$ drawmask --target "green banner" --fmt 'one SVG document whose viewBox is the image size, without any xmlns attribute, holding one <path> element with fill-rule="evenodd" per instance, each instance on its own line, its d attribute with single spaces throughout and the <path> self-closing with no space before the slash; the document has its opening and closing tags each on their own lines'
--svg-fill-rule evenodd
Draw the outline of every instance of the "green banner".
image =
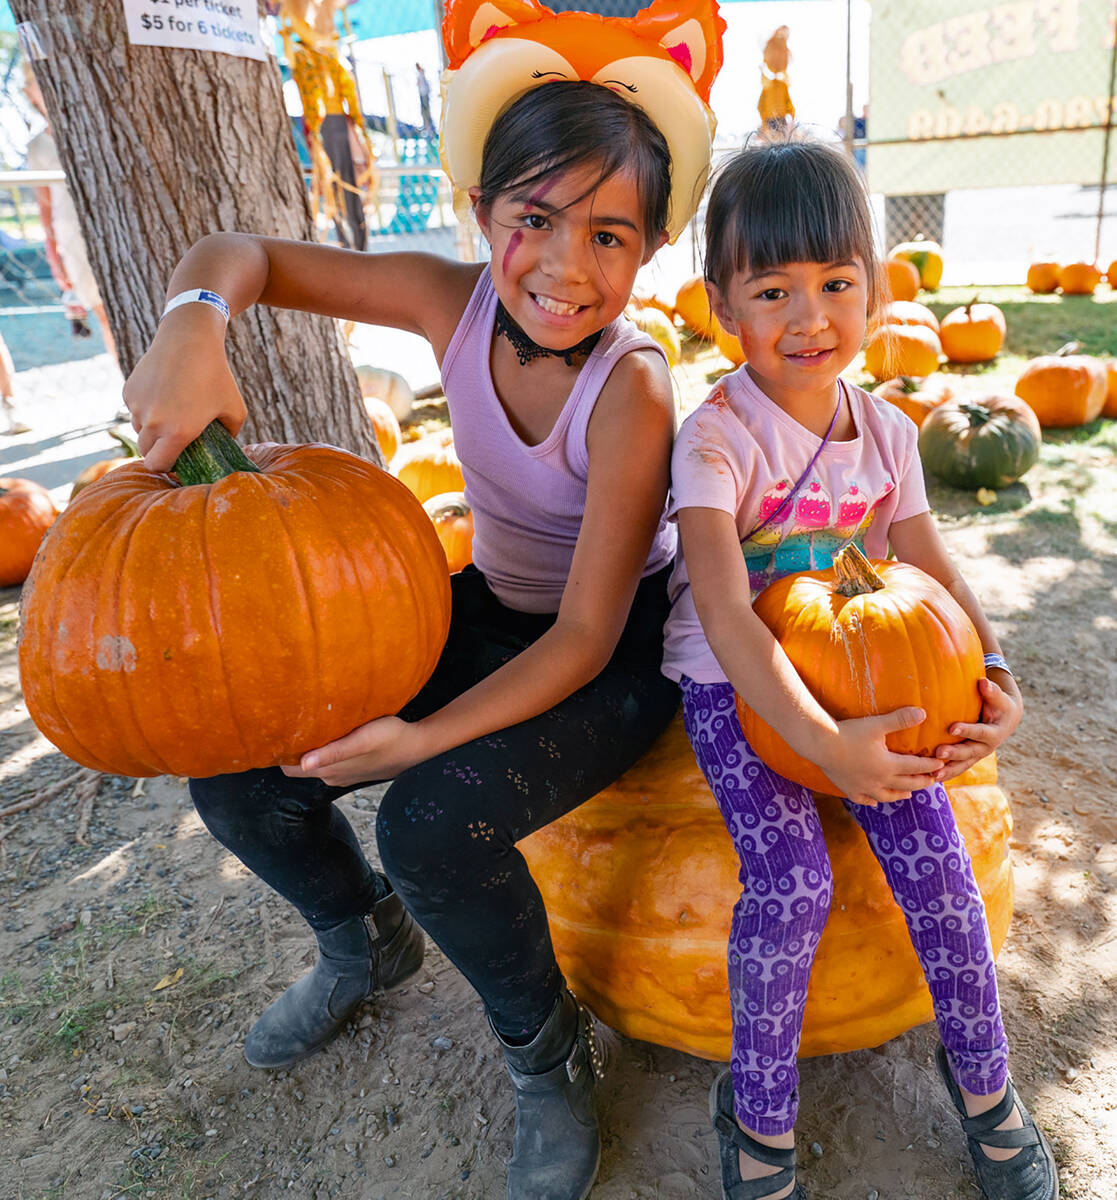
<svg viewBox="0 0 1117 1200">
<path fill-rule="evenodd" d="M 870 189 L 888 194 L 934 193 L 960 188 L 1019 186 L 1062 183 L 1096 184 L 1100 181 L 1107 119 L 1117 122 L 1117 107 L 1109 85 L 1117 20 L 1117 0 L 935 0 L 875 0 L 872 7 L 867 169 Z M 1117 130 L 1112 131 L 1107 179 L 1117 183 Z"/>
</svg>

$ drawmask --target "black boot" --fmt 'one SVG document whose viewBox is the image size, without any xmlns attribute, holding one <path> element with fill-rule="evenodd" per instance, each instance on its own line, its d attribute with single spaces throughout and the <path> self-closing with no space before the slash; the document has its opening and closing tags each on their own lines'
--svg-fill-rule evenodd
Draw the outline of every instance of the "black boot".
<svg viewBox="0 0 1117 1200">
<path fill-rule="evenodd" d="M 595 1084 L 602 1065 L 593 1032 L 592 1017 L 564 986 L 543 1028 L 527 1046 L 511 1046 L 498 1035 L 516 1094 L 514 1148 L 508 1171 L 507 1200 L 585 1200 L 594 1181 L 600 1159 L 600 1139 L 594 1107 Z"/>
<path fill-rule="evenodd" d="M 244 1054 L 250 1065 L 261 1068 L 283 1068 L 317 1051 L 334 1037 L 361 1003 L 374 994 L 398 987 L 418 971 L 424 954 L 424 934 L 393 891 L 375 904 L 370 914 L 349 919 L 329 929 L 315 932 L 320 956 L 312 969 L 288 988 L 259 1018 L 245 1041 Z"/>
</svg>

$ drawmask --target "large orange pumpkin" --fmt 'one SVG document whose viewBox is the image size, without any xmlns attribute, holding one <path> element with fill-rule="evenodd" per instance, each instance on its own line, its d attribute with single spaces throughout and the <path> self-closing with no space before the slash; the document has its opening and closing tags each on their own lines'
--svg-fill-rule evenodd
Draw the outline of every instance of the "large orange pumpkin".
<svg viewBox="0 0 1117 1200">
<path fill-rule="evenodd" d="M 1026 285 L 1033 293 L 1042 294 L 1048 294 L 1053 292 L 1059 287 L 1059 277 L 1060 265 L 1056 262 L 1043 261 L 1030 264 L 1027 271 Z"/>
<path fill-rule="evenodd" d="M 736 366 L 744 364 L 746 357 L 739 339 L 725 329 L 712 309 L 703 277 L 699 275 L 687 280 L 677 292 L 675 312 L 689 329 L 699 337 L 715 343 L 722 354 Z"/>
<path fill-rule="evenodd" d="M 942 351 L 938 336 L 930 329 L 922 325 L 885 324 L 874 329 L 869 335 L 865 348 L 865 368 L 879 381 L 895 375 L 926 377 L 938 369 Z"/>
<path fill-rule="evenodd" d="M 739 861 L 719 811 L 697 765 L 679 717 L 631 770 L 587 803 L 518 844 L 545 899 L 555 952 L 568 983 L 605 1023 L 626 1035 L 715 1060 L 729 1059 L 731 1031 L 726 961 L 731 911 L 740 894 Z M 904 920 L 859 827 L 835 797 L 816 798 L 833 869 L 834 899 L 811 972 L 800 1057 L 870 1048 L 932 1018 L 931 1002 Z M 1012 825 L 1008 801 L 996 782 L 995 759 L 989 758 L 946 786 L 984 900 L 995 950 L 1003 943 L 1012 912 L 1013 890 L 1008 848 Z"/>
<path fill-rule="evenodd" d="M 888 295 L 895 301 L 913 301 L 919 290 L 921 283 L 919 271 L 912 262 L 903 258 L 887 258 L 883 264 Z"/>
<path fill-rule="evenodd" d="M 472 562 L 472 547 L 474 530 L 472 512 L 462 492 L 436 494 L 422 504 L 433 524 L 446 556 L 449 571 L 454 574 Z"/>
<path fill-rule="evenodd" d="M 948 312 L 942 319 L 939 334 L 944 354 L 950 362 L 967 364 L 987 362 L 996 357 L 1005 342 L 1006 324 L 1002 311 L 996 305 L 974 301 Z"/>
<path fill-rule="evenodd" d="M 962 607 L 936 580 L 908 563 L 866 560 L 852 544 L 839 552 L 829 570 L 795 573 L 772 582 L 756 599 L 752 609 L 771 631 L 810 691 L 826 711 L 839 720 L 890 712 L 910 705 L 922 708 L 927 716 L 919 726 L 888 735 L 887 746 L 901 754 L 930 755 L 937 745 L 958 741 L 947 732 L 951 723 L 977 721 L 982 707 L 977 681 L 985 676 L 980 638 Z M 813 789 L 834 795 L 836 788 L 817 765 L 792 750 L 782 737 L 738 697 L 737 709 L 745 735 L 758 756 L 780 774 Z"/>
<path fill-rule="evenodd" d="M 1087 355 L 1057 353 L 1036 358 L 1027 363 L 1015 386 L 1015 394 L 1032 408 L 1043 427 L 1069 427 L 1085 424 L 1099 416 L 1106 402 L 1107 388 L 1107 371 L 1101 360 Z"/>
<path fill-rule="evenodd" d="M 455 451 L 451 428 L 437 430 L 401 447 L 392 463 L 392 471 L 422 503 L 440 493 L 464 490 L 464 480 L 460 462 Z"/>
<path fill-rule="evenodd" d="M 376 717 L 395 712 L 417 692 L 432 671 L 448 632 L 450 600 L 446 561 L 430 521 L 406 488 L 386 472 L 347 452 L 323 445 L 248 447 L 245 455 L 220 426 L 212 427 L 177 460 L 176 477 L 126 465 L 81 493 L 58 521 L 24 589 L 19 657 L 22 687 L 30 714 L 42 733 L 69 757 L 96 770 L 131 776 L 164 774 L 206 776 L 286 763 Z"/>
<path fill-rule="evenodd" d="M 43 537 L 57 517 L 57 509 L 47 489 L 33 481 L 20 478 L 0 478 L 0 586 L 5 587 L 22 583 L 26 578 Z"/>
<path fill-rule="evenodd" d="M 1084 262 L 1076 262 L 1059 267 L 1059 285 L 1063 294 L 1087 295 L 1094 292 L 1102 276 L 1095 264 Z"/>
<path fill-rule="evenodd" d="M 955 393 L 955 384 L 949 377 L 937 373 L 925 378 L 901 376 L 883 382 L 871 393 L 875 398 L 886 400 L 905 413 L 920 428 L 928 414 L 937 406 L 952 398 Z"/>
</svg>

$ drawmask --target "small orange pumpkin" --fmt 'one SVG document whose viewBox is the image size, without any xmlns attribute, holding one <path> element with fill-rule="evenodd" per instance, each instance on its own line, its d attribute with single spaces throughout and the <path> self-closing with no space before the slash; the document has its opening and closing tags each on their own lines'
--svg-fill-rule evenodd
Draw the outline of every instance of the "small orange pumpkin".
<svg viewBox="0 0 1117 1200">
<path fill-rule="evenodd" d="M 21 478 L 0 478 L 0 588 L 24 583 L 44 535 L 57 518 L 58 511 L 47 489 L 33 481 Z"/>
<path fill-rule="evenodd" d="M 825 710 L 839 720 L 893 711 L 910 705 L 922 708 L 927 716 L 919 726 L 888 735 L 887 745 L 897 753 L 930 755 L 937 745 L 958 741 L 947 732 L 951 723 L 976 721 L 982 709 L 977 683 L 984 675 L 982 644 L 967 614 L 945 588 L 918 568 L 904 562 L 867 561 L 854 544 L 839 552 L 829 570 L 795 573 L 772 582 L 754 601 L 753 610 L 773 634 L 808 688 Z M 836 795 L 835 787 L 817 765 L 792 750 L 782 737 L 738 697 L 737 709 L 746 738 L 760 759 L 784 776 L 818 791 Z"/>
<path fill-rule="evenodd" d="M 624 1035 L 715 1060 L 729 1059 L 731 1036 L 726 950 L 733 907 L 740 895 L 740 863 L 720 813 L 695 760 L 679 716 L 628 773 L 586 803 L 518 844 L 544 897 L 554 949 L 566 980 L 602 1021 Z M 811 971 L 799 1057 L 803 1058 L 874 1047 L 933 1017 L 931 1001 L 903 916 L 860 829 L 837 798 L 818 795 L 816 801 L 833 870 L 834 898 Z M 1012 825 L 1008 799 L 997 784 L 993 756 L 945 785 L 984 900 L 994 950 L 1000 950 L 1012 916 L 1013 886 L 1009 847 Z"/>
<path fill-rule="evenodd" d="M 392 471 L 422 503 L 440 493 L 465 490 L 460 462 L 454 449 L 452 431 L 449 427 L 428 434 L 401 447 L 392 463 Z"/>
<path fill-rule="evenodd" d="M 1107 281 L 1111 287 L 1117 289 L 1117 258 L 1109 264 L 1106 273 L 1106 277 Z"/>
<path fill-rule="evenodd" d="M 939 321 L 932 310 L 925 305 L 915 301 L 893 301 L 885 308 L 884 317 L 886 323 L 901 325 L 923 325 L 938 334 L 940 329 Z"/>
<path fill-rule="evenodd" d="M 1043 427 L 1070 427 L 1085 424 L 1098 417 L 1106 403 L 1108 380 L 1105 364 L 1092 356 L 1058 352 L 1052 355 L 1040 356 L 1028 362 L 1015 384 L 1015 394 L 1031 407 Z"/>
<path fill-rule="evenodd" d="M 424 502 L 423 507 L 433 522 L 441 544 L 446 555 L 449 571 L 454 574 L 472 562 L 472 545 L 474 532 L 472 511 L 461 491 L 435 495 Z"/>
<path fill-rule="evenodd" d="M 1102 276 L 1095 264 L 1084 262 L 1076 262 L 1059 267 L 1059 286 L 1064 295 L 1086 295 L 1094 292 Z"/>
<path fill-rule="evenodd" d="M 937 373 L 927 378 L 900 376 L 883 382 L 871 393 L 875 397 L 887 401 L 905 413 L 920 428 L 928 414 L 936 407 L 954 397 L 955 385 L 949 377 Z"/>
<path fill-rule="evenodd" d="M 1117 419 L 1117 359 L 1108 359 L 1105 364 L 1107 375 L 1107 388 L 1106 399 L 1102 411 L 1102 416 L 1113 419 Z"/>
<path fill-rule="evenodd" d="M 1027 271 L 1026 285 L 1034 294 L 1046 294 L 1053 293 L 1059 286 L 1060 263 L 1044 261 L 1030 264 Z"/>
<path fill-rule="evenodd" d="M 905 258 L 890 258 L 885 259 L 883 264 L 888 295 L 895 301 L 913 301 L 920 288 L 920 273 L 914 264 Z"/>
<path fill-rule="evenodd" d="M 1003 346 L 1006 333 L 1006 323 L 1002 311 L 993 304 L 979 302 L 975 300 L 946 314 L 941 321 L 940 335 L 943 351 L 949 361 L 955 363 L 982 363 L 994 359 Z"/>
<path fill-rule="evenodd" d="M 675 311 L 692 333 L 705 340 L 714 342 L 722 354 L 737 367 L 747 360 L 738 338 L 724 329 L 711 307 L 704 279 L 699 275 L 691 278 L 682 285 L 677 293 Z"/>
<path fill-rule="evenodd" d="M 870 334 L 865 347 L 865 368 L 879 381 L 895 375 L 926 377 L 938 370 L 942 348 L 937 334 L 924 325 L 901 325 L 888 324 L 878 327 Z"/>
<path fill-rule="evenodd" d="M 372 424 L 379 448 L 386 464 L 390 465 L 400 445 L 401 437 L 401 430 L 399 421 L 386 401 L 376 396 L 363 397 L 364 407 Z"/>
<path fill-rule="evenodd" d="M 137 463 L 112 472 L 69 504 L 37 557 L 24 590 L 19 665 L 24 696 L 34 723 L 64 754 L 95 770 L 134 777 L 167 774 L 199 777 L 288 763 L 378 716 L 394 713 L 416 694 L 435 666 L 449 629 L 450 593 L 446 560 L 430 522 L 410 493 L 391 475 L 359 457 L 325 445 L 274 445 L 240 448 L 216 421 L 177 459 L 174 475 L 149 471 Z"/>
<path fill-rule="evenodd" d="M 937 243 L 920 235 L 913 240 L 897 245 L 889 253 L 889 258 L 902 258 L 913 263 L 919 272 L 921 288 L 932 291 L 937 289 L 941 280 L 944 267 L 942 247 Z"/>
</svg>

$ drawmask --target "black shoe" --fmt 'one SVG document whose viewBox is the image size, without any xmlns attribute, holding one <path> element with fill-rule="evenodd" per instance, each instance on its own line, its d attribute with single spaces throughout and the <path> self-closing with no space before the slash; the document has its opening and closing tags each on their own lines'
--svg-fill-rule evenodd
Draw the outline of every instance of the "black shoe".
<svg viewBox="0 0 1117 1200">
<path fill-rule="evenodd" d="M 330 929 L 315 932 L 320 954 L 315 966 L 286 990 L 259 1018 L 245 1041 L 244 1056 L 254 1068 L 283 1068 L 319 1050 L 340 1031 L 359 1005 L 373 995 L 398 987 L 417 972 L 423 959 L 425 937 L 394 891 L 374 905 L 371 914 L 352 918 Z"/>
<path fill-rule="evenodd" d="M 592 1016 L 564 986 L 543 1028 L 528 1045 L 511 1046 L 498 1035 L 516 1094 L 514 1148 L 508 1171 L 506 1200 L 584 1200 L 593 1185 L 600 1159 L 600 1139 L 594 1104 L 595 1084 L 603 1066 L 594 1037 Z"/>
<path fill-rule="evenodd" d="M 973 1117 L 967 1116 L 963 1098 L 951 1072 L 945 1048 L 940 1044 L 936 1051 L 936 1065 L 960 1116 L 980 1188 L 987 1200 L 1057 1200 L 1059 1191 L 1057 1167 L 1049 1145 L 1017 1094 L 1010 1076 L 1003 1099 L 989 1111 Z M 1020 1147 L 1019 1152 L 1010 1159 L 999 1161 L 988 1158 L 981 1145 L 1008 1149 Z M 1023 1121 L 1023 1128 L 1002 1130 L 995 1128 L 1008 1117 L 1015 1105 Z"/>
<path fill-rule="evenodd" d="M 740 1128 L 735 1117 L 731 1071 L 727 1069 L 720 1074 L 712 1086 L 710 1096 L 710 1114 L 719 1142 L 722 1191 L 724 1200 L 758 1200 L 780 1192 L 795 1180 L 795 1150 L 774 1148 L 759 1142 Z M 754 1180 L 744 1180 L 740 1174 L 739 1151 L 764 1164 L 782 1168 L 774 1174 Z M 784 1200 L 808 1200 L 802 1186 L 798 1182 Z"/>
</svg>

